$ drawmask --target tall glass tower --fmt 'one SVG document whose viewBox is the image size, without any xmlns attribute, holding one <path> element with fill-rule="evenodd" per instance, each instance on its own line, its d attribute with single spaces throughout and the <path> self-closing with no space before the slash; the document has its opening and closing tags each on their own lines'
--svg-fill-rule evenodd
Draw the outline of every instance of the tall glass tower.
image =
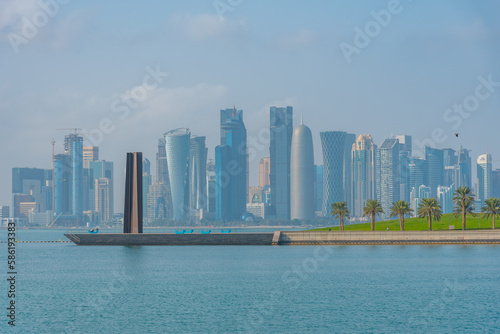
<svg viewBox="0 0 500 334">
<path fill-rule="evenodd" d="M 363 215 L 363 209 L 367 200 L 376 198 L 376 179 L 375 175 L 376 161 L 376 147 L 370 135 L 360 135 L 352 147 L 352 201 L 354 204 L 354 209 L 351 216 L 360 217 Z"/>
<path fill-rule="evenodd" d="M 189 204 L 190 210 L 206 210 L 206 176 L 207 154 L 207 149 L 205 143 L 206 137 L 202 136 L 193 136 L 190 143 L 189 164 L 188 170 L 189 178 Z"/>
<path fill-rule="evenodd" d="M 271 209 L 276 219 L 287 220 L 290 218 L 290 165 L 293 125 L 293 108 L 289 106 L 284 108 L 270 107 L 270 174 L 271 196 Z"/>
<path fill-rule="evenodd" d="M 83 189 L 83 137 L 77 137 L 77 140 L 74 141 L 72 147 L 72 213 L 77 219 L 77 223 L 78 225 L 82 223 L 81 219 L 83 216 L 83 198 L 84 194 Z"/>
<path fill-rule="evenodd" d="M 390 213 L 390 208 L 393 202 L 400 199 L 399 172 L 399 144 L 397 139 L 386 139 L 383 143 L 380 148 L 380 201 L 386 216 Z"/>
<path fill-rule="evenodd" d="M 220 221 L 223 220 L 238 220 L 246 210 L 247 192 L 247 168 L 248 164 L 247 147 L 247 135 L 245 126 L 243 122 L 243 110 L 229 109 L 221 110 L 221 145 L 217 146 L 215 151 L 216 161 L 216 219 Z"/>
<path fill-rule="evenodd" d="M 327 132 L 321 132 L 320 135 L 323 157 L 323 171 L 324 175 L 323 190 L 323 216 L 327 217 L 331 216 L 331 205 L 336 202 L 341 202 L 345 200 L 344 191 L 344 175 L 345 141 L 347 133 L 342 131 L 329 131 Z"/>
<path fill-rule="evenodd" d="M 428 183 L 427 178 L 428 174 L 427 167 L 427 161 L 423 159 L 415 158 L 409 159 L 409 164 L 408 168 L 409 172 L 409 187 L 410 193 L 413 188 L 418 189 L 422 185 L 427 185 Z"/>
<path fill-rule="evenodd" d="M 168 172 L 173 208 L 173 220 L 183 220 L 187 203 L 188 169 L 188 162 L 190 146 L 190 140 L 191 134 L 189 129 L 185 128 L 177 128 L 179 129 L 172 130 L 164 134 L 165 140 L 165 148 L 167 160 Z"/>
<path fill-rule="evenodd" d="M 471 163 L 470 150 L 465 149 L 461 147 L 458 153 L 458 162 L 455 173 L 455 184 L 457 188 L 464 186 L 471 188 L 472 186 L 472 182 Z"/>
<path fill-rule="evenodd" d="M 444 154 L 443 150 L 432 148 L 426 145 L 425 149 L 425 153 L 427 162 L 428 182 L 427 186 L 431 188 L 431 197 L 437 198 L 437 187 L 444 185 L 444 170 L 445 172 L 444 163 Z"/>
<path fill-rule="evenodd" d="M 477 159 L 477 197 L 481 202 L 492 197 L 493 190 L 492 183 L 492 158 L 490 154 L 486 153 L 487 154 L 480 155 Z"/>
</svg>

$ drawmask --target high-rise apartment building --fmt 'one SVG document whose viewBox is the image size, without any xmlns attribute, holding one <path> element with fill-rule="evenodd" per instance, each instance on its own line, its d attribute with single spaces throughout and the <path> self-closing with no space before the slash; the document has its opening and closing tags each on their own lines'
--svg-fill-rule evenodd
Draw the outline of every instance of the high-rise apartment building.
<svg viewBox="0 0 500 334">
<path fill-rule="evenodd" d="M 84 146 L 83 149 L 83 168 L 89 168 L 89 164 L 91 161 L 95 161 L 99 160 L 99 147 L 95 146 Z"/>
<path fill-rule="evenodd" d="M 483 202 L 487 199 L 493 197 L 493 191 L 492 168 L 492 158 L 490 154 L 486 153 L 487 154 L 480 155 L 477 159 L 477 192 L 476 196 L 477 200 Z"/>
<path fill-rule="evenodd" d="M 343 181 L 344 197 L 344 201 L 346 201 L 348 208 L 350 212 L 354 212 L 354 203 L 352 199 L 352 157 L 351 155 L 353 146 L 356 141 L 356 134 L 346 133 L 344 145 L 344 156 L 343 160 L 344 164 L 343 169 Z"/>
<path fill-rule="evenodd" d="M 410 193 L 409 178 L 409 159 L 412 155 L 412 137 L 408 135 L 398 135 L 393 138 L 398 139 L 399 145 L 399 173 L 400 195 L 400 200 L 404 200 L 409 202 Z"/>
<path fill-rule="evenodd" d="M 265 187 L 266 185 L 270 185 L 270 157 L 265 157 L 260 160 L 259 167 L 259 187 Z"/>
<path fill-rule="evenodd" d="M 314 168 L 315 168 L 314 179 L 314 192 L 315 212 L 316 216 L 322 216 L 323 196 L 323 192 L 324 192 L 323 188 L 324 176 L 324 170 L 322 165 L 315 165 Z"/>
<path fill-rule="evenodd" d="M 89 162 L 89 166 L 90 174 L 92 177 L 91 183 L 93 184 L 93 191 L 88 195 L 94 203 L 92 210 L 95 211 L 97 216 L 101 222 L 111 222 L 114 212 L 113 200 L 114 196 L 114 166 L 113 162 L 101 160 Z"/>
<path fill-rule="evenodd" d="M 386 216 L 390 213 L 390 208 L 393 202 L 400 199 L 399 170 L 399 143 L 397 139 L 386 139 L 380 147 L 380 201 Z"/>
<path fill-rule="evenodd" d="M 112 220 L 114 211 L 113 206 L 114 197 L 113 196 L 113 182 L 111 178 L 102 177 L 95 180 L 95 213 L 98 218 L 99 222 L 111 222 Z"/>
<path fill-rule="evenodd" d="M 207 149 L 205 143 L 206 137 L 202 136 L 192 136 L 190 144 L 188 173 L 189 191 L 189 207 L 192 214 L 196 214 L 201 210 L 206 210 L 207 199 L 206 196 L 206 190 L 207 186 L 206 181 Z"/>
<path fill-rule="evenodd" d="M 500 198 L 500 169 L 497 169 L 492 171 L 492 185 L 493 197 L 498 198 Z"/>
<path fill-rule="evenodd" d="M 422 185 L 428 185 L 428 178 L 427 161 L 423 159 L 417 158 L 410 158 L 408 167 L 409 175 L 409 188 L 411 193 L 413 188 L 418 189 Z"/>
<path fill-rule="evenodd" d="M 376 163 L 376 147 L 370 135 L 360 135 L 352 146 L 351 153 L 351 158 L 352 162 L 351 166 L 352 174 L 352 203 L 354 203 L 354 210 L 350 213 L 354 217 L 361 217 L 363 214 L 363 209 L 367 200 L 376 198 L 376 177 L 375 173 Z"/>
<path fill-rule="evenodd" d="M 470 150 L 465 149 L 461 147 L 458 153 L 458 163 L 455 170 L 455 185 L 457 189 L 462 186 L 466 186 L 467 187 L 472 188 L 472 180 L 471 163 Z"/>
<path fill-rule="evenodd" d="M 428 176 L 427 177 L 428 182 L 427 186 L 431 188 L 431 197 L 437 198 L 437 188 L 444 184 L 444 170 L 445 172 L 444 163 L 444 154 L 443 150 L 429 147 L 430 146 L 426 146 L 425 151 L 427 167 Z"/>
</svg>

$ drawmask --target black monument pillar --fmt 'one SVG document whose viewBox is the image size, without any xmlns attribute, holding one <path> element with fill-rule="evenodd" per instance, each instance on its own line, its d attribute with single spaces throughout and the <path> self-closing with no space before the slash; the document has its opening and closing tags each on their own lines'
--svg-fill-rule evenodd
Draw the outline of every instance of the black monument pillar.
<svg viewBox="0 0 500 334">
<path fill-rule="evenodd" d="M 142 175 L 142 152 L 135 152 L 131 153 L 127 153 L 126 172 L 125 198 L 124 215 L 124 226 L 123 233 L 143 233 L 143 198 Z"/>
</svg>

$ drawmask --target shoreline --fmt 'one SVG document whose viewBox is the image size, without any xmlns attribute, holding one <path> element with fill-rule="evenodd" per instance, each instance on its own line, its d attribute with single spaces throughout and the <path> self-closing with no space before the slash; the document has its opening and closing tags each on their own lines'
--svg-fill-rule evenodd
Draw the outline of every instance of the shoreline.
<svg viewBox="0 0 500 334">
<path fill-rule="evenodd" d="M 219 233 L 203 234 L 199 233 L 187 234 L 160 233 L 124 234 L 105 233 L 101 234 L 77 234 L 69 233 L 64 235 L 77 245 L 128 246 L 164 245 L 168 246 L 177 245 L 181 246 L 208 245 L 343 245 L 403 245 L 426 244 L 500 244 L 500 230 L 496 231 L 491 230 L 483 231 L 458 231 L 399 231 L 385 232 L 377 231 L 373 232 L 353 231 L 349 232 L 329 231 L 279 231 L 259 233 L 248 232 L 244 233 Z"/>
</svg>

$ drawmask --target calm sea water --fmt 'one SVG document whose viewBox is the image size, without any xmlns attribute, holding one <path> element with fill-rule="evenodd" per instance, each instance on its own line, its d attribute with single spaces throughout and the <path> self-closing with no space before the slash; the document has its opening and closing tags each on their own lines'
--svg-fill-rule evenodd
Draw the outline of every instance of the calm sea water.
<svg viewBox="0 0 500 334">
<path fill-rule="evenodd" d="M 468 246 L 266 246 L 87 247 L 63 243 L 17 243 L 17 325 L 14 333 L 233 333 L 237 332 L 280 333 L 500 333 L 500 247 L 484 245 Z M 17 232 L 19 240 L 58 240 L 65 231 L 23 230 Z M 0 295 L 4 314 L 1 318 L 0 332 L 7 332 L 7 282 L 2 280 Z M 7 249 L 4 243 L 0 247 L 4 263 L 1 267 L 5 278 Z M 1 230 L 2 240 L 6 240 L 6 230 Z"/>
</svg>

